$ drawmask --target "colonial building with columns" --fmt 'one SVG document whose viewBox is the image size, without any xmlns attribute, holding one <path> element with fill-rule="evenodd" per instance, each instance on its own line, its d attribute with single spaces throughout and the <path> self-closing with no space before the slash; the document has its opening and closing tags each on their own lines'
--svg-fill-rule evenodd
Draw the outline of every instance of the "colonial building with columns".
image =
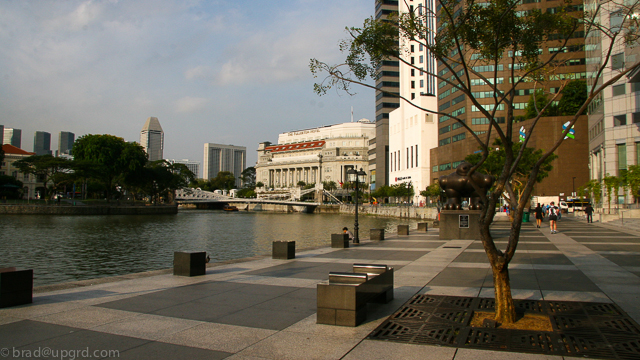
<svg viewBox="0 0 640 360">
<path fill-rule="evenodd" d="M 280 188 L 295 187 L 301 181 L 309 184 L 333 181 L 339 185 L 347 181 L 346 171 L 353 168 L 361 169 L 367 173 L 370 183 L 369 162 L 368 153 L 370 140 L 375 137 L 375 124 L 367 119 L 362 119 L 358 121 L 315 128 L 281 133 L 278 139 L 278 145 L 267 142 L 260 143 L 258 149 L 258 160 L 256 166 L 256 181 L 261 182 L 268 188 Z"/>
</svg>

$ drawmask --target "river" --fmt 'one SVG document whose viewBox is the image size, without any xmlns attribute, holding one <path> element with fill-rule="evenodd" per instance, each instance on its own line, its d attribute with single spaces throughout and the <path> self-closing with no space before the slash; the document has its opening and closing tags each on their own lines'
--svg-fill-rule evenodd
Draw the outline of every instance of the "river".
<svg viewBox="0 0 640 360">
<path fill-rule="evenodd" d="M 295 240 L 297 250 L 321 246 L 330 246 L 330 233 L 339 233 L 344 225 L 353 231 L 354 215 L 254 212 L 225 212 L 217 210 L 181 210 L 177 215 L 107 216 L 2 215 L 0 219 L 0 267 L 34 268 L 34 285 L 37 286 L 171 268 L 174 251 L 207 251 L 213 262 L 270 254 L 272 241 Z M 418 220 L 360 216 L 359 220 L 361 237 L 367 237 L 370 228 L 385 228 L 387 232 L 395 232 L 397 224 L 408 224 L 414 229 Z"/>
</svg>

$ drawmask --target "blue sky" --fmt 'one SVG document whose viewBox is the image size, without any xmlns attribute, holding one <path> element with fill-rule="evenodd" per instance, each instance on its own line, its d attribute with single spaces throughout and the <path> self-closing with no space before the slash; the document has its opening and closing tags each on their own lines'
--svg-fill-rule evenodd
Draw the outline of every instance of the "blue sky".
<svg viewBox="0 0 640 360">
<path fill-rule="evenodd" d="M 373 15 L 375 0 L 193 1 L 146 0 L 124 1 L 15 1 L 0 1 L 0 125 L 22 129 L 22 148 L 32 152 L 34 131 L 46 131 L 52 133 L 52 149 L 56 149 L 58 131 L 72 131 L 77 137 L 86 134 L 112 134 L 130 141 L 139 141 L 139 132 L 149 116 L 157 116 L 165 132 L 165 157 L 202 161 L 204 142 L 247 146 L 248 165 L 255 165 L 257 144 L 263 141 L 277 141 L 277 135 L 282 132 L 350 121 L 352 105 L 355 120 L 362 118 L 375 119 L 374 92 L 360 87 L 355 97 L 333 91 L 321 98 L 312 92 L 315 80 L 308 69 L 310 57 L 336 63 L 345 57 L 338 51 L 338 42 L 347 37 L 344 26 L 360 26 L 365 18 Z"/>
</svg>

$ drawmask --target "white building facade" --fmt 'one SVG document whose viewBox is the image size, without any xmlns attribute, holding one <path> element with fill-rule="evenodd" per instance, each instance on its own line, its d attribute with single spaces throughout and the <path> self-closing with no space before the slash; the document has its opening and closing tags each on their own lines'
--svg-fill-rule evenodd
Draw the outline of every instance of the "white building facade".
<svg viewBox="0 0 640 360">
<path fill-rule="evenodd" d="M 157 118 L 155 117 L 149 117 L 146 121 L 141 131 L 140 140 L 140 144 L 146 152 L 150 161 L 155 161 L 163 159 L 164 137 L 164 132 Z"/>
<path fill-rule="evenodd" d="M 400 94 L 403 98 L 411 100 L 411 104 L 401 99 L 400 107 L 390 113 L 389 124 L 389 185 L 403 184 L 413 186 L 415 194 L 413 200 L 414 204 L 419 204 L 426 200 L 418 194 L 430 185 L 430 150 L 438 146 L 438 116 L 418 108 L 438 111 L 437 83 L 434 75 L 437 70 L 436 61 L 430 53 L 427 48 L 417 42 L 406 39 L 401 39 L 403 52 L 400 56 L 412 65 L 400 63 Z M 399 2 L 399 12 L 413 12 L 420 16 L 435 13 L 434 3 L 430 0 L 417 0 L 419 1 Z M 426 16 L 427 26 L 431 29 L 435 29 L 435 16 Z"/>
<path fill-rule="evenodd" d="M 279 136 L 277 146 L 267 142 L 259 144 L 256 168 L 256 182 L 261 182 L 268 188 L 281 188 L 296 187 L 300 181 L 311 184 L 334 181 L 339 186 L 346 182 L 347 177 L 346 172 L 350 169 L 361 169 L 370 175 L 369 166 L 369 141 L 375 137 L 375 124 L 366 119 L 362 119 L 358 121 L 315 128 L 282 133 Z"/>
<path fill-rule="evenodd" d="M 601 95 L 589 107 L 589 124 L 590 178 L 601 181 L 607 176 L 621 176 L 632 165 L 640 165 L 640 71 L 636 71 L 624 76 L 611 86 L 605 89 Z M 602 79 L 598 84 L 594 84 L 590 75 L 595 73 L 606 58 L 610 42 L 609 38 L 598 36 L 598 32 L 590 32 L 585 39 L 588 86 L 598 86 L 608 81 L 614 76 L 625 69 L 625 64 L 630 65 L 640 60 L 640 49 L 624 45 L 622 38 L 614 45 L 608 64 L 602 74 Z M 614 28 L 622 26 L 624 21 L 625 9 L 613 2 L 604 4 L 591 1 L 584 3 L 589 10 L 600 6 L 600 22 L 603 26 Z M 616 196 L 612 196 L 612 204 L 624 204 L 625 195 L 621 189 Z M 606 190 L 603 185 L 602 206 L 607 207 Z M 627 204 L 634 201 L 633 196 L 626 196 Z"/>
<path fill-rule="evenodd" d="M 233 174 L 236 180 L 236 187 L 242 187 L 241 181 L 239 178 L 246 167 L 246 147 L 208 143 L 204 143 L 204 150 L 203 173 L 203 179 L 207 180 L 215 178 L 219 172 L 227 171 Z"/>
</svg>

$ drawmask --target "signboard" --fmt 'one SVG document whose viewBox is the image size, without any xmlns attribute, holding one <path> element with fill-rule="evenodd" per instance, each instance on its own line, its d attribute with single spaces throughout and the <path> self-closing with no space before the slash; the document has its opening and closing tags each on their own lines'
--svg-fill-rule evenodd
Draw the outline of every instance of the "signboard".
<svg viewBox="0 0 640 360">
<path fill-rule="evenodd" d="M 469 228 L 469 215 L 459 215 L 459 228 Z"/>
</svg>

